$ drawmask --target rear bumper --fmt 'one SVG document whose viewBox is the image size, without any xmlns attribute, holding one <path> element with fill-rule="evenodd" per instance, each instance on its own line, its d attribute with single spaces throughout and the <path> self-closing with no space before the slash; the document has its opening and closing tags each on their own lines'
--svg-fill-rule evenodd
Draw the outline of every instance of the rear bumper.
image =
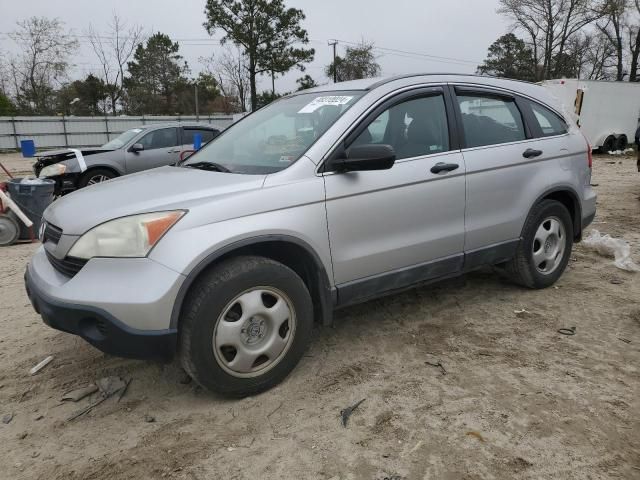
<svg viewBox="0 0 640 480">
<path fill-rule="evenodd" d="M 80 336 L 89 343 L 105 353 L 130 358 L 169 360 L 175 353 L 177 342 L 177 331 L 173 329 L 154 331 L 139 330 L 129 327 L 104 310 L 97 308 L 58 301 L 44 294 L 36 285 L 28 269 L 25 273 L 25 286 L 27 294 L 36 312 L 40 314 L 45 324 L 55 329 Z"/>
</svg>

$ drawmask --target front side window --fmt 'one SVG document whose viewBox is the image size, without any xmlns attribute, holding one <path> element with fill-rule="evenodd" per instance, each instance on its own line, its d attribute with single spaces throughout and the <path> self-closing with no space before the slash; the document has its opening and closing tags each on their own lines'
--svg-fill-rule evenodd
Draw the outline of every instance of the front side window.
<svg viewBox="0 0 640 480">
<path fill-rule="evenodd" d="M 337 91 L 332 92 L 306 93 L 284 98 L 276 101 L 258 110 L 226 130 L 213 141 L 188 159 L 183 165 L 207 169 L 207 163 L 219 170 L 245 174 L 265 174 L 274 173 L 286 168 L 299 159 L 319 137 L 325 133 L 365 92 L 361 91 Z"/>
<path fill-rule="evenodd" d="M 550 110 L 536 103 L 530 102 L 530 106 L 538 124 L 539 124 L 543 136 L 548 136 L 561 135 L 568 132 L 567 124 L 556 114 Z"/>
<path fill-rule="evenodd" d="M 144 146 L 145 150 L 150 150 L 175 146 L 178 145 L 177 128 L 161 128 L 163 129 L 153 130 L 146 135 L 137 143 L 141 143 Z"/>
<path fill-rule="evenodd" d="M 462 120 L 467 148 L 477 147 L 525 140 L 526 136 L 522 116 L 514 100 L 479 94 L 465 94 L 457 96 L 462 116 Z"/>
<path fill-rule="evenodd" d="M 396 153 L 396 159 L 402 159 L 444 152 L 449 150 L 449 136 L 446 112 L 444 100 L 442 95 L 435 95 L 426 97 L 416 98 L 394 105 L 377 116 L 351 145 L 368 144 L 386 144 L 392 146 Z"/>
</svg>

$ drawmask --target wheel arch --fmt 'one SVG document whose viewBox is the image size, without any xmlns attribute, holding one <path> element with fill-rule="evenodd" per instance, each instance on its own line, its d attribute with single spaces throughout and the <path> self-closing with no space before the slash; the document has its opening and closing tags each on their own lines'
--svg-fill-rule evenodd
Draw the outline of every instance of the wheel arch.
<svg viewBox="0 0 640 480">
<path fill-rule="evenodd" d="M 116 177 L 122 176 L 124 173 L 120 171 L 115 167 L 113 165 L 107 164 L 97 164 L 93 165 L 93 164 L 89 166 L 88 166 L 86 170 L 80 174 L 82 176 L 86 175 L 88 171 L 89 172 L 100 169 L 104 170 L 108 170 L 115 174 Z"/>
<path fill-rule="evenodd" d="M 534 207 L 544 200 L 554 200 L 559 202 L 565 206 L 569 212 L 573 222 L 573 236 L 575 242 L 579 242 L 582 237 L 582 212 L 579 198 L 580 198 L 576 191 L 571 186 L 559 186 L 546 191 L 537 198 L 530 208 L 526 218 L 527 219 Z"/>
<path fill-rule="evenodd" d="M 325 325 L 331 324 L 333 317 L 333 307 L 335 303 L 335 289 L 331 288 L 328 275 L 320 258 L 310 245 L 296 237 L 285 235 L 265 235 L 250 238 L 235 242 L 208 255 L 195 266 L 187 275 L 178 292 L 172 311 L 170 322 L 170 328 L 178 328 L 180 318 L 187 293 L 196 280 L 210 268 L 226 259 L 242 255 L 253 255 L 262 256 L 280 262 L 295 271 L 302 279 L 307 287 L 312 298 L 314 309 L 314 320 Z"/>
</svg>

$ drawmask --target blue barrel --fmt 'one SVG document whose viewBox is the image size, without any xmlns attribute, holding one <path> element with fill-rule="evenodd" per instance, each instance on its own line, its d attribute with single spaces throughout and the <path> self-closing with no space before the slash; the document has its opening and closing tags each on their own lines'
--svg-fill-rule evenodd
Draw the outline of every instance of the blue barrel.
<svg viewBox="0 0 640 480">
<path fill-rule="evenodd" d="M 200 149 L 202 145 L 202 135 L 199 133 L 195 133 L 193 139 L 194 137 L 194 150 L 196 150 L 196 151 Z"/>
<path fill-rule="evenodd" d="M 21 140 L 20 142 L 21 150 L 23 157 L 27 158 L 34 157 L 36 152 L 35 144 L 34 140 Z"/>
</svg>

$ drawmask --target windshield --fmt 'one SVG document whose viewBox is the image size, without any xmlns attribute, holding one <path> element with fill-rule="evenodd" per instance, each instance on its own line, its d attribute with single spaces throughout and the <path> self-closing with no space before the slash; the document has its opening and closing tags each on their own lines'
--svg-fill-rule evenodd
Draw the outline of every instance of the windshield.
<svg viewBox="0 0 640 480">
<path fill-rule="evenodd" d="M 230 128 L 185 162 L 183 166 L 204 167 L 206 163 L 216 164 L 215 170 L 247 174 L 265 174 L 274 173 L 286 168 L 299 159 L 318 138 L 352 105 L 366 92 L 360 91 L 339 91 L 333 92 L 302 94 L 276 101 L 257 111 Z"/>
<path fill-rule="evenodd" d="M 111 140 L 102 146 L 101 148 L 113 150 L 118 149 L 125 145 L 136 136 L 144 130 L 140 128 L 135 128 L 124 132 L 114 139 Z"/>
</svg>

